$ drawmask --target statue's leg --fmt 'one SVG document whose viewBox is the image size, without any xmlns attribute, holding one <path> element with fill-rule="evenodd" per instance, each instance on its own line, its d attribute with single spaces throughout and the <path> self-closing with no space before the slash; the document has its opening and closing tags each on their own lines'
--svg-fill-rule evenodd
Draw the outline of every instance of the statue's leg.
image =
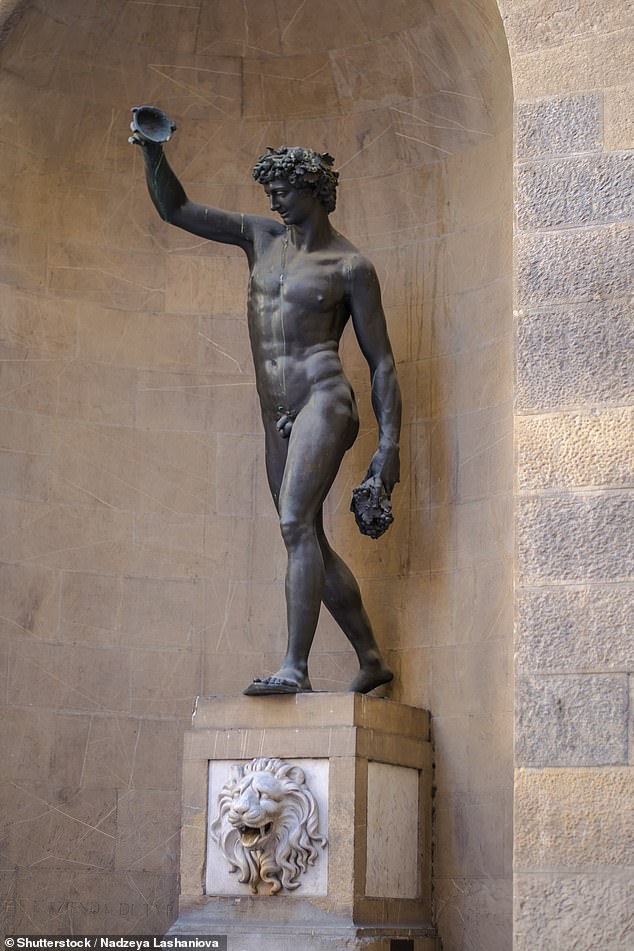
<svg viewBox="0 0 634 951">
<path fill-rule="evenodd" d="M 274 422 L 264 420 L 265 432 L 265 459 L 268 484 L 276 509 L 279 514 L 279 497 L 282 484 L 288 451 L 289 441 L 281 436 Z"/>
<path fill-rule="evenodd" d="M 284 473 L 288 451 L 289 441 L 281 436 L 273 422 L 264 419 L 265 437 L 265 458 L 268 483 L 275 506 L 279 513 L 279 499 Z M 290 673 L 283 668 L 277 674 L 266 677 L 256 677 L 253 681 L 243 692 L 247 695 L 260 695 L 294 693 L 312 689 L 308 677 L 297 677 L 295 672 Z"/>
<path fill-rule="evenodd" d="M 338 471 L 343 456 L 353 440 L 357 424 L 348 387 L 341 385 L 314 391 L 293 424 L 279 500 L 280 525 L 288 556 L 286 588 L 288 635 L 288 648 L 282 667 L 277 676 L 288 678 L 296 677 L 301 682 L 306 682 L 308 675 L 308 659 L 316 628 L 325 587 L 324 561 L 317 533 L 317 521 L 324 500 Z"/>
<path fill-rule="evenodd" d="M 357 420 L 349 389 L 343 385 L 315 391 L 295 419 L 289 439 L 284 439 L 274 427 L 265 423 L 267 475 L 271 492 L 279 514 L 280 526 L 288 557 L 285 587 L 287 607 L 288 644 L 286 654 L 279 670 L 272 676 L 254 680 L 244 693 L 255 695 L 308 691 L 312 689 L 308 673 L 308 659 L 316 628 L 325 584 L 324 562 L 317 534 L 316 522 L 324 499 L 337 473 L 344 454 L 356 436 Z"/>
<path fill-rule="evenodd" d="M 352 573 L 341 557 L 332 549 L 326 537 L 323 527 L 323 519 L 320 511 L 316 524 L 318 541 L 321 549 L 325 572 L 325 581 L 323 602 L 352 645 L 359 660 L 360 670 L 349 686 L 349 690 L 364 693 L 393 680 L 393 675 L 382 656 L 374 636 L 371 625 L 363 604 L 358 584 Z"/>
<path fill-rule="evenodd" d="M 359 658 L 360 670 L 348 689 L 360 692 L 367 692 L 391 680 L 393 675 L 382 658 L 363 605 L 356 580 L 344 562 L 329 545 L 323 530 L 322 505 L 339 468 L 343 456 L 354 440 L 358 425 L 347 388 L 315 393 L 294 421 L 290 439 L 283 439 L 273 424 L 265 424 L 267 478 L 277 510 L 288 555 L 286 586 L 288 628 L 288 648 L 280 670 L 270 677 L 255 680 L 244 692 L 253 695 L 299 692 L 311 689 L 308 673 L 308 658 L 314 636 L 322 600 L 350 641 Z"/>
</svg>

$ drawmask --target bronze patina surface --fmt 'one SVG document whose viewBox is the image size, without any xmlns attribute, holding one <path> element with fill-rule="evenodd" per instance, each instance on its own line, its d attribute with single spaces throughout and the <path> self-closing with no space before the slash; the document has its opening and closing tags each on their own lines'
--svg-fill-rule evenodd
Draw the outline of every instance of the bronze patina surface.
<svg viewBox="0 0 634 951">
<path fill-rule="evenodd" d="M 162 219 L 203 238 L 238 246 L 246 253 L 250 270 L 247 310 L 250 337 L 265 435 L 267 475 L 288 557 L 286 584 L 288 647 L 280 668 L 274 676 L 254 679 L 244 692 L 250 695 L 294 693 L 312 690 L 307 666 L 322 601 L 356 650 L 361 668 L 348 689 L 365 693 L 393 679 L 378 647 L 354 576 L 329 543 L 323 529 L 322 507 L 346 451 L 353 445 L 359 428 L 355 398 L 338 356 L 340 338 L 349 318 L 370 371 L 373 407 L 378 423 L 379 441 L 356 501 L 363 502 L 360 527 L 375 538 L 390 524 L 389 497 L 399 477 L 399 447 L 401 399 L 376 273 L 370 261 L 332 226 L 329 216 L 335 207 L 338 175 L 329 154 L 295 146 L 269 150 L 258 159 L 252 174 L 262 184 L 280 221 L 262 216 L 229 212 L 190 201 L 167 161 L 159 137 L 172 133 L 174 124 L 153 107 L 135 113 L 130 141 L 142 148 L 150 195 Z M 151 120 L 151 136 L 138 131 L 139 119 Z"/>
</svg>

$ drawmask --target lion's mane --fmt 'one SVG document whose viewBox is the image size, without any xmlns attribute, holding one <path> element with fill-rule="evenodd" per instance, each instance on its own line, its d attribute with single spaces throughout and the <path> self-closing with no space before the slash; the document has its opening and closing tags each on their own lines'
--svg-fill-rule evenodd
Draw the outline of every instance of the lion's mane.
<svg viewBox="0 0 634 951">
<path fill-rule="evenodd" d="M 239 872 L 239 882 L 249 885 L 251 892 L 257 894 L 259 882 L 270 885 L 272 895 L 283 889 L 293 890 L 302 885 L 298 878 L 318 857 L 318 847 L 326 847 L 327 839 L 319 833 L 319 820 L 316 802 L 305 781 L 304 771 L 300 767 L 276 758 L 258 758 L 245 765 L 234 765 L 232 779 L 225 784 L 218 797 L 218 815 L 210 826 L 210 834 L 219 846 L 229 863 L 231 872 Z M 257 845 L 248 847 L 236 825 L 236 812 L 258 784 L 273 792 L 274 796 L 261 809 L 261 825 L 270 830 Z M 259 825 L 251 809 L 249 827 Z"/>
</svg>

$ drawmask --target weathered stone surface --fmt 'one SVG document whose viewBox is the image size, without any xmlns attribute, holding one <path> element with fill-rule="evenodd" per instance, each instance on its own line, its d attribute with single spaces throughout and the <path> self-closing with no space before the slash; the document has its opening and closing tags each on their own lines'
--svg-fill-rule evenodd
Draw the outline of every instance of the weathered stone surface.
<svg viewBox="0 0 634 951">
<path fill-rule="evenodd" d="M 488 951 L 508 949 L 510 937 L 507 930 L 506 912 L 512 901 L 512 884 L 509 880 L 488 877 L 476 879 L 454 878 L 437 880 L 435 887 L 436 912 L 439 929 L 443 935 L 445 948 L 471 948 L 475 951 Z"/>
<path fill-rule="evenodd" d="M 634 400 L 634 316 L 628 306 L 613 304 L 607 306 L 595 304 L 570 308 L 549 308 L 543 311 L 520 311 L 518 322 L 516 404 L 520 411 L 535 411 L 602 403 L 626 405 Z"/>
<path fill-rule="evenodd" d="M 632 39 L 634 32 L 631 27 L 602 34 L 593 32 L 565 38 L 558 44 L 548 49 L 540 49 L 519 54 L 514 57 L 513 79 L 516 95 L 520 100 L 602 88 L 621 84 L 634 59 Z"/>
<path fill-rule="evenodd" d="M 110 870 L 113 865 L 117 823 L 115 789 L 106 787 L 95 789 L 71 787 L 59 788 L 38 784 L 22 790 L 16 821 L 12 823 L 6 808 L 16 798 L 13 784 L 5 783 L 0 788 L 0 803 L 2 807 L 2 860 L 4 868 L 38 868 L 73 871 L 79 866 Z"/>
<path fill-rule="evenodd" d="M 51 294 L 63 298 L 73 298 L 92 301 L 117 308 L 133 310 L 163 310 L 164 303 L 165 272 L 156 254 L 128 249 L 108 248 L 75 240 L 63 241 L 52 241 L 47 255 L 48 267 L 48 287 Z"/>
<path fill-rule="evenodd" d="M 213 479 L 216 447 L 192 432 L 139 431 L 132 428 L 88 424 L 79 426 L 74 420 L 57 423 L 51 433 L 54 437 L 51 465 L 51 497 L 57 504 L 82 505 L 90 494 L 97 495 L 105 509 L 134 513 L 135 540 L 140 552 L 159 551 L 164 544 L 156 535 L 162 527 L 170 539 L 168 548 L 199 550 L 199 531 L 190 523 L 189 544 L 175 545 L 174 522 L 203 517 L 210 502 L 210 483 Z M 147 527 L 154 518 L 154 531 Z"/>
<path fill-rule="evenodd" d="M 632 937 L 632 909 L 634 905 L 634 882 L 630 874 L 620 878 L 616 876 L 518 875 L 515 880 L 515 951 L 533 951 L 537 948 L 550 949 L 572 949 L 579 951 L 623 951 L 630 946 Z"/>
<path fill-rule="evenodd" d="M 520 766 L 587 766 L 618 765 L 627 763 L 628 729 L 628 679 L 626 674 L 614 675 L 578 675 L 562 676 L 524 674 L 519 680 L 516 702 L 516 763 Z M 539 730 L 534 729 L 539 722 Z"/>
<path fill-rule="evenodd" d="M 0 742 L 5 752 L 3 770 L 5 781 L 18 783 L 33 782 L 48 782 L 49 776 L 51 753 L 54 744 L 55 720 L 48 710 L 35 709 L 26 709 L 5 710 L 0 721 Z"/>
<path fill-rule="evenodd" d="M 30 639 L 12 652 L 8 676 L 8 703 L 17 705 L 28 704 L 46 708 L 109 712 L 116 711 L 127 711 L 130 700 L 129 693 L 129 655 L 122 653 L 111 657 L 112 652 L 52 643 L 38 643 Z"/>
<path fill-rule="evenodd" d="M 245 62 L 244 81 L 244 114 L 249 118 L 261 118 L 268 117 L 279 119 L 308 116 L 325 111 L 333 115 L 340 115 L 341 108 L 329 56 L 324 52 L 309 52 L 277 59 L 274 71 L 268 57 L 251 56 Z M 294 93 L 298 81 L 302 84 L 304 94 L 300 97 Z"/>
<path fill-rule="evenodd" d="M 84 756 L 90 731 L 91 723 L 90 719 L 81 716 L 58 714 L 55 719 L 55 727 L 50 759 L 50 783 L 59 788 L 70 789 L 79 789 L 82 785 L 84 765 Z M 105 788 L 114 784 L 109 782 L 104 784 Z"/>
<path fill-rule="evenodd" d="M 58 935 L 76 933 L 92 934 L 96 933 L 123 934 L 127 933 L 162 934 L 173 920 L 177 905 L 177 875 L 131 871 L 124 876 L 113 878 L 111 872 L 92 867 L 68 870 L 61 874 L 59 870 L 30 867 L 17 872 L 17 892 L 0 905 L 7 932 L 22 934 L 33 933 Z"/>
<path fill-rule="evenodd" d="M 488 797 L 499 803 L 500 777 L 504 776 L 506 768 L 505 764 L 512 755 L 513 741 L 513 725 L 511 716 L 505 719 L 503 732 L 499 728 L 499 718 L 495 715 L 485 714 L 480 716 L 472 715 L 466 718 L 467 724 L 460 734 L 460 747 L 449 762 L 446 757 L 435 756 L 435 782 L 441 799 L 445 790 L 455 789 L 458 793 L 465 793 L 467 798 L 471 796 L 476 797 L 482 802 Z M 451 717 L 433 717 L 433 733 L 436 749 L 442 748 L 446 742 L 456 742 L 452 735 L 454 727 Z"/>
<path fill-rule="evenodd" d="M 10 32 L 17 22 L 21 13 L 20 8 L 23 4 L 18 0 L 0 0 L 0 44 L 4 43 Z"/>
<path fill-rule="evenodd" d="M 484 878 L 486 868 L 494 878 L 504 878 L 506 867 L 506 850 L 512 815 L 512 797 L 507 790 L 498 788 L 485 795 L 468 796 L 463 794 L 438 798 L 435 804 L 437 822 L 436 833 L 435 874 L 437 878 L 446 880 L 456 878 L 459 870 L 464 868 L 466 877 L 477 879 Z"/>
<path fill-rule="evenodd" d="M 17 635 L 22 638 L 34 635 L 38 640 L 47 641 L 55 636 L 59 619 L 59 598 L 60 580 L 58 572 L 49 570 L 32 565 L 27 566 L 3 564 L 0 567 L 0 586 L 2 590 L 2 617 L 0 621 L 0 634 L 10 637 Z"/>
<path fill-rule="evenodd" d="M 534 159 L 552 155 L 598 151 L 601 145 L 601 96 L 597 93 L 584 93 L 577 95 L 541 99 L 536 101 L 518 102 L 516 106 L 516 153 L 519 160 Z"/>
<path fill-rule="evenodd" d="M 634 485 L 634 410 L 625 409 L 597 414 L 564 414 L 557 416 L 535 416 L 517 417 L 516 434 L 518 454 L 518 484 L 521 489 L 562 489 L 583 486 L 621 487 Z"/>
<path fill-rule="evenodd" d="M 634 86 L 612 86 L 604 91 L 604 144 L 606 149 L 634 149 Z"/>
<path fill-rule="evenodd" d="M 129 871 L 168 872 L 176 865 L 179 849 L 180 811 L 177 795 L 160 790 L 138 788 L 119 791 L 117 797 L 117 834 L 114 861 L 115 867 Z"/>
<path fill-rule="evenodd" d="M 517 219 L 519 228 L 525 230 L 565 226 L 575 226 L 628 220 L 631 216 L 634 197 L 634 154 L 617 152 L 607 155 L 550 160 L 519 166 L 516 181 Z"/>
<path fill-rule="evenodd" d="M 155 651 L 143 650 L 131 651 L 129 660 L 130 676 L 130 686 L 129 707 L 131 712 L 140 716 L 173 716 L 185 719 L 191 715 L 193 700 L 201 691 L 202 673 L 200 655 L 197 650 L 173 650 Z M 164 684 L 160 692 L 155 688 L 158 683 Z"/>
<path fill-rule="evenodd" d="M 510 648 L 501 637 L 491 637 L 488 641 L 466 645 L 459 652 L 453 646 L 442 646 L 433 651 L 427 665 L 431 668 L 431 689 L 432 706 L 442 717 L 478 716 L 494 714 L 501 718 L 512 708 L 512 660 Z M 489 685 L 489 691 L 484 695 L 478 687 L 484 679 Z"/>
<path fill-rule="evenodd" d="M 166 310 L 175 314 L 197 314 L 210 318 L 210 301 L 214 302 L 213 317 L 244 319 L 244 299 L 248 278 L 248 272 L 244 260 L 226 255 L 199 255 L 180 253 L 166 257 L 166 291 L 165 302 Z M 230 366 L 223 366 L 219 372 L 232 372 Z M 234 331 L 238 334 L 239 328 L 234 325 Z"/>
<path fill-rule="evenodd" d="M 516 649 L 516 662 L 518 671 L 602 671 L 634 669 L 634 640 L 631 636 L 631 620 L 634 615 L 634 588 L 630 585 L 592 585 L 579 588 L 566 587 L 519 591 Z"/>
<path fill-rule="evenodd" d="M 630 739 L 629 750 L 629 761 L 631 766 L 634 766 L 634 743 L 632 739 L 634 736 L 634 678 L 630 676 L 630 696 L 629 719 L 629 735 Z"/>
<path fill-rule="evenodd" d="M 14 285 L 28 292 L 39 292 L 44 288 L 46 281 L 46 243 L 44 235 L 13 227 L 0 223 L 0 250 L 1 254 L 0 281 L 9 285 Z"/>
<path fill-rule="evenodd" d="M 634 495 L 617 493 L 597 496 L 525 498 L 519 500 L 517 527 L 520 584 L 527 585 L 580 580 L 613 581 L 634 579 L 634 534 L 632 530 L 634 515 Z"/>
<path fill-rule="evenodd" d="M 574 37 L 607 33 L 634 24 L 634 17 L 631 10 L 624 11 L 620 4 L 615 5 L 597 0 L 525 0 L 520 3 L 507 3 L 505 19 L 508 32 L 517 51 L 544 49 L 559 46 L 562 42 Z"/>
<path fill-rule="evenodd" d="M 241 433 L 253 433 L 256 427 L 255 400 L 255 387 L 249 379 L 236 381 L 233 377 L 187 372 L 140 372 L 135 411 L 137 425 L 142 429 L 150 429 L 156 431 Z"/>
<path fill-rule="evenodd" d="M 600 228 L 591 228 L 518 235 L 516 246 L 518 258 L 517 285 L 517 297 L 519 305 L 588 302 L 626 297 L 634 289 L 634 232 L 631 225 L 624 224 Z"/>
<path fill-rule="evenodd" d="M 0 322 L 3 340 L 26 348 L 32 353 L 36 352 L 74 357 L 77 351 L 77 333 L 79 305 L 75 302 L 51 300 L 42 295 L 26 292 L 19 292 L 5 284 L 0 284 Z"/>
<path fill-rule="evenodd" d="M 82 759 L 82 776 L 85 784 L 94 787 L 111 785 L 119 789 L 175 789 L 177 781 L 176 768 L 167 766 L 168 758 L 173 758 L 180 743 L 180 726 L 177 721 L 159 720 L 145 720 L 128 716 L 110 717 L 102 714 L 90 719 L 90 732 L 84 747 L 78 750 Z"/>
<path fill-rule="evenodd" d="M 118 26 L 124 35 L 133 43 L 140 43 L 152 49 L 165 49 L 167 37 L 173 38 L 170 45 L 177 52 L 193 53 L 198 29 L 199 12 L 196 5 L 188 5 L 157 3 L 156 5 L 136 4 L 125 4 L 121 12 Z"/>
<path fill-rule="evenodd" d="M 548 869 L 585 867 L 588 873 L 616 866 L 626 868 L 634 864 L 634 839 L 631 834 L 634 817 L 634 770 L 628 767 L 605 767 L 599 768 L 550 769 L 540 770 L 521 769 L 516 772 L 515 819 L 515 863 L 517 871 L 544 871 Z"/>
</svg>

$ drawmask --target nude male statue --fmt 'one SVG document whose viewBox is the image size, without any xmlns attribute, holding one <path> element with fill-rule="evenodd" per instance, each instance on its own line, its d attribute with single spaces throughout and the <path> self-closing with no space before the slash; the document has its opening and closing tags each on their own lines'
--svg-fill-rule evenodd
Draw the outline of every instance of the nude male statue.
<svg viewBox="0 0 634 951">
<path fill-rule="evenodd" d="M 210 208 L 190 201 L 166 160 L 162 146 L 135 133 L 130 140 L 142 148 L 149 192 L 161 218 L 202 238 L 239 246 L 247 256 L 250 271 L 247 314 L 265 437 L 267 475 L 288 557 L 285 588 L 287 605 L 288 645 L 280 670 L 273 676 L 254 679 L 243 693 L 257 695 L 311 691 L 308 662 L 322 601 L 357 652 L 360 670 L 348 689 L 366 693 L 394 677 L 379 650 L 353 574 L 329 544 L 323 528 L 322 507 L 345 453 L 355 441 L 359 425 L 354 395 L 338 356 L 339 339 L 350 316 L 371 374 L 373 408 L 378 421 L 379 441 L 367 474 L 382 483 L 388 497 L 399 478 L 399 447 L 401 400 L 376 274 L 370 262 L 330 224 L 329 215 L 335 208 L 337 177 L 331 156 L 308 149 L 283 147 L 260 156 L 252 173 L 264 187 L 272 209 L 282 220 Z"/>
</svg>

